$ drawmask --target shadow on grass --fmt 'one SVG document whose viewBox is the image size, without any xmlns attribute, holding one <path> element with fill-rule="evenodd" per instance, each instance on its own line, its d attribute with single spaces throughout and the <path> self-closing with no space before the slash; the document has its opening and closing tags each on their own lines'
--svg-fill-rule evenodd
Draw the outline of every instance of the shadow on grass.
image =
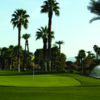
<svg viewBox="0 0 100 100">
<path fill-rule="evenodd" d="M 64 74 L 66 72 L 43 72 L 45 71 L 39 72 L 41 71 L 35 71 L 33 74 L 33 71 L 27 72 L 23 72 L 11 71 L 7 71 L 9 70 L 5 71 L 6 70 L 3 71 L 4 70 L 0 71 L 0 76 L 11 76 L 24 75 L 34 75 L 32 74 L 37 75 L 52 74 Z"/>
</svg>

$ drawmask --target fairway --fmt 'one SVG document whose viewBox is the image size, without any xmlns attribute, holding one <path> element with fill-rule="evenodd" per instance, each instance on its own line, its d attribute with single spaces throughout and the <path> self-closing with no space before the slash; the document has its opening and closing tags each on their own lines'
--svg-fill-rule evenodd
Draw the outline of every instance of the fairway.
<svg viewBox="0 0 100 100">
<path fill-rule="evenodd" d="M 5 86 L 20 86 L 35 87 L 52 87 L 67 86 L 77 86 L 81 84 L 81 83 L 73 78 L 64 76 L 56 75 L 15 75 L 11 76 L 0 76 L 0 85 Z"/>
</svg>

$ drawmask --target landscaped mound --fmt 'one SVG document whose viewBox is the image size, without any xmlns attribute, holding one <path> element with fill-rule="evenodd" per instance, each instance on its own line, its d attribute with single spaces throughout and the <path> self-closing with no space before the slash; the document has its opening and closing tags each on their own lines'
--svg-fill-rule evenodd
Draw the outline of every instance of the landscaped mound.
<svg viewBox="0 0 100 100">
<path fill-rule="evenodd" d="M 95 67 L 92 71 L 90 75 L 92 77 L 96 78 L 100 78 L 100 65 L 99 65 Z"/>
</svg>

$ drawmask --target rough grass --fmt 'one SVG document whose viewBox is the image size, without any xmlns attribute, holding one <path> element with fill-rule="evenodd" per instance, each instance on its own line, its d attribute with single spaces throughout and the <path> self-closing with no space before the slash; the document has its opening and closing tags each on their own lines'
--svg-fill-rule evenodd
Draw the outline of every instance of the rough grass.
<svg viewBox="0 0 100 100">
<path fill-rule="evenodd" d="M 34 87 L 34 85 L 30 86 L 32 87 L 28 86 L 26 87 L 25 85 L 24 87 L 20 84 L 26 84 L 21 80 L 27 81 L 27 83 L 29 86 L 31 78 L 33 80 L 31 73 L 20 73 L 20 75 L 16 72 L 12 72 L 0 71 L 0 85 L 2 82 L 2 86 L 0 86 L 0 100 L 34 100 L 32 99 L 37 100 L 100 100 L 100 81 L 99 79 L 95 79 L 88 77 L 82 76 L 75 74 L 55 74 L 37 75 L 33 78 L 38 78 L 36 82 L 37 83 L 37 87 Z M 76 83 L 77 81 L 82 84 L 75 86 L 76 85 L 70 86 L 59 86 L 63 83 L 58 83 L 62 81 L 66 81 L 66 84 L 74 84 L 74 82 Z M 40 86 L 38 87 L 39 84 L 44 84 L 43 81 L 47 81 L 46 87 Z M 56 81 L 56 80 L 58 81 L 53 83 L 52 82 L 53 86 L 47 86 L 50 84 L 50 80 L 52 81 Z M 54 86 L 54 83 L 57 85 L 58 84 L 60 85 L 58 86 Z M 11 83 L 14 83 L 11 87 L 10 85 Z M 4 80 L 6 79 L 6 84 L 5 84 Z M 17 81 L 16 82 L 13 80 L 17 79 Z M 16 87 L 14 84 L 17 84 Z M 18 83 L 20 83 L 19 85 L 18 87 Z M 8 83 L 10 84 L 7 85 L 7 83 Z M 48 81 L 49 79 L 49 83 Z M 64 82 L 63 84 L 65 84 Z M 74 81 L 71 81 L 72 80 Z"/>
</svg>

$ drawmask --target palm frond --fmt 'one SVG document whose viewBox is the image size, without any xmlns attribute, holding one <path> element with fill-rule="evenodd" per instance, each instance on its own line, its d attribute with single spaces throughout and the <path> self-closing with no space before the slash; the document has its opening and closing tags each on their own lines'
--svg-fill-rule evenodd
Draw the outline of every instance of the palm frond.
<svg viewBox="0 0 100 100">
<path fill-rule="evenodd" d="M 64 41 L 56 41 L 56 44 L 60 44 L 58 45 L 64 44 Z"/>
<path fill-rule="evenodd" d="M 91 19 L 90 22 L 91 24 L 93 21 L 100 20 L 100 17 L 95 17 Z"/>
<path fill-rule="evenodd" d="M 41 7 L 41 13 L 45 13 L 54 12 L 56 13 L 54 14 L 59 16 L 59 8 L 58 4 L 60 3 L 56 2 L 56 0 L 50 0 L 48 1 L 44 1 L 44 5 L 42 6 Z"/>
<path fill-rule="evenodd" d="M 22 38 L 26 40 L 27 40 L 32 36 L 30 34 L 26 33 L 24 34 L 23 34 Z"/>
<path fill-rule="evenodd" d="M 39 29 L 38 30 L 36 33 L 36 40 L 39 39 L 43 39 L 48 37 L 48 30 L 47 26 L 43 27 L 42 27 Z"/>
<path fill-rule="evenodd" d="M 100 0 L 95 1 L 97 0 L 91 0 L 90 4 L 87 8 L 89 9 L 91 13 L 93 13 L 97 15 L 100 15 Z"/>
<path fill-rule="evenodd" d="M 12 15 L 11 23 L 12 23 L 14 28 L 17 26 L 19 29 L 20 25 L 23 25 L 26 30 L 28 26 L 29 21 L 28 23 L 28 18 L 29 16 L 26 11 L 26 10 L 21 9 L 17 9 L 17 11 L 16 9 Z"/>
</svg>

